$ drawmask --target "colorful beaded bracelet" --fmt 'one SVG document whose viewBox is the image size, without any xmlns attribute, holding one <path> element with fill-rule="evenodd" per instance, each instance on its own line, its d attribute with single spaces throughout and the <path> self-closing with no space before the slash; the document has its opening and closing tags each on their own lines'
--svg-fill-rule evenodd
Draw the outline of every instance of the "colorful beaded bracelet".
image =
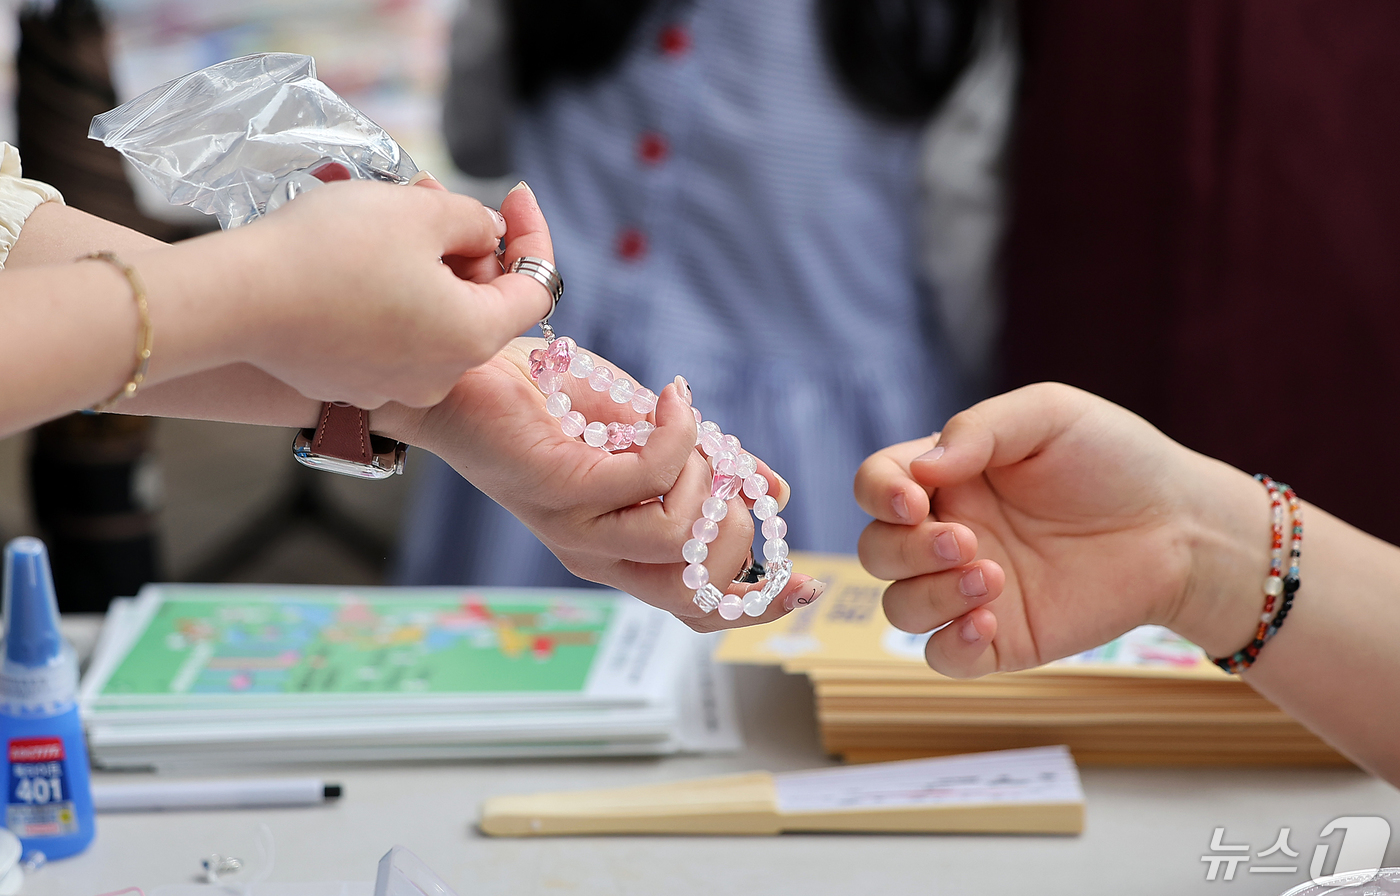
<svg viewBox="0 0 1400 896">
<path fill-rule="evenodd" d="M 758 460 L 744 451 L 737 437 L 723 433 L 714 421 L 705 421 L 699 409 L 692 408 L 697 424 L 696 446 L 709 458 L 712 471 L 711 494 L 702 505 L 702 515 L 691 528 L 692 537 L 681 549 L 686 565 L 681 580 L 693 593 L 693 601 L 705 614 L 717 610 L 721 617 L 732 622 L 741 615 L 760 616 L 790 580 L 792 568 L 785 536 L 788 527 L 778 514 L 777 501 L 768 494 L 768 481 L 758 470 Z M 563 390 L 569 377 L 586 381 L 595 392 L 606 392 L 617 405 L 629 405 L 639 414 L 648 415 L 656 408 L 657 394 L 616 375 L 609 367 L 598 364 L 569 337 L 554 337 L 552 330 L 546 330 L 547 348 L 533 350 L 528 356 L 530 375 L 546 398 L 546 412 L 559 419 L 564 434 L 606 451 L 622 451 L 634 445 L 645 446 L 656 426 L 645 419 L 636 423 L 589 421 L 572 406 L 572 398 Z M 721 592 L 712 582 L 703 562 L 708 557 L 708 544 L 718 536 L 720 523 L 728 513 L 728 501 L 742 493 L 754 501 L 753 511 L 765 537 L 763 587 L 743 595 Z"/>
<path fill-rule="evenodd" d="M 1264 584 L 1265 602 L 1254 638 L 1249 644 L 1229 657 L 1212 659 L 1214 663 L 1228 673 L 1237 674 L 1252 666 L 1264 646 L 1282 626 L 1291 609 L 1295 595 L 1300 586 L 1299 567 L 1303 529 L 1300 502 L 1294 490 L 1288 485 L 1276 482 L 1265 474 L 1256 474 L 1255 479 L 1263 484 L 1268 491 L 1271 502 L 1272 533 L 1270 570 Z M 1284 575 L 1282 571 L 1283 529 L 1283 508 L 1286 503 L 1291 520 L 1291 537 L 1288 573 Z"/>
</svg>

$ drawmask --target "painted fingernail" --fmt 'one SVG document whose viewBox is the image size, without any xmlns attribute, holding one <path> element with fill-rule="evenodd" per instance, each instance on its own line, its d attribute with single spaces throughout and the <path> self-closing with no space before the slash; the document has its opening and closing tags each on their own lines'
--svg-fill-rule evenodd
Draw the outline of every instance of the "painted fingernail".
<svg viewBox="0 0 1400 896">
<path fill-rule="evenodd" d="M 942 560 L 956 563 L 961 560 L 961 550 L 956 537 L 953 532 L 944 532 L 935 537 L 934 542 L 935 551 Z M 975 570 L 980 578 L 981 570 Z"/>
<path fill-rule="evenodd" d="M 692 397 L 690 388 L 687 380 L 682 376 L 677 375 L 674 381 L 678 392 L 688 405 L 692 404 Z"/>
<path fill-rule="evenodd" d="M 944 446 L 937 446 L 914 459 L 917 461 L 937 461 L 945 452 Z"/>
<path fill-rule="evenodd" d="M 964 596 L 971 597 L 978 597 L 986 595 L 988 591 L 983 572 L 980 567 L 975 567 L 962 575 L 959 584 L 959 589 Z"/>
<path fill-rule="evenodd" d="M 496 236 L 499 238 L 505 235 L 507 228 L 506 221 L 499 211 L 489 208 L 485 209 L 490 213 L 494 221 L 496 229 Z"/>
<path fill-rule="evenodd" d="M 897 493 L 891 500 L 891 505 L 894 513 L 900 521 L 907 524 L 913 522 L 909 513 L 907 499 L 902 491 Z"/>
<path fill-rule="evenodd" d="M 773 473 L 779 482 L 779 490 L 776 497 L 777 503 L 777 508 L 779 512 L 783 511 L 786 507 L 791 497 L 791 487 L 777 472 Z"/>
<path fill-rule="evenodd" d="M 784 600 L 784 608 L 790 611 L 800 606 L 807 606 L 817 601 L 823 594 L 828 587 L 827 583 L 814 579 L 793 590 Z"/>
<path fill-rule="evenodd" d="M 979 640 L 981 636 L 974 623 L 971 618 L 966 618 L 958 627 L 958 631 L 961 638 L 966 642 L 973 643 Z"/>
</svg>

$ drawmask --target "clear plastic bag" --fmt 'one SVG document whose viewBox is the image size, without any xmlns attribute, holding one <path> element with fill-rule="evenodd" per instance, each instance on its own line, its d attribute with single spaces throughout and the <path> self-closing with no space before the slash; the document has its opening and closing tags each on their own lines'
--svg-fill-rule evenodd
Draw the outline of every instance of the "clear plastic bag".
<svg viewBox="0 0 1400 896">
<path fill-rule="evenodd" d="M 178 78 L 94 119 L 88 136 L 120 151 L 172 204 L 189 206 L 216 217 L 225 230 L 251 221 L 323 182 L 353 178 L 405 183 L 419 170 L 405 151 L 381 128 L 316 78 L 313 58 L 297 54 L 271 53 L 239 57 Z"/>
</svg>

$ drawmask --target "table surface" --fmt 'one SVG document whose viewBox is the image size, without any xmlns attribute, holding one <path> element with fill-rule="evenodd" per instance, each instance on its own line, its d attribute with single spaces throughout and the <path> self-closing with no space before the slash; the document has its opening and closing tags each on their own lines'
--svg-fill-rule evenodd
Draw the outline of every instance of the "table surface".
<svg viewBox="0 0 1400 896">
<path fill-rule="evenodd" d="M 203 857 L 215 852 L 257 862 L 260 825 L 270 828 L 276 852 L 269 881 L 372 881 L 378 858 L 396 843 L 410 848 L 462 896 L 481 894 L 731 894 L 967 894 L 1221 893 L 1225 896 L 1275 896 L 1304 880 L 1316 845 L 1328 842 L 1335 856 L 1341 835 L 1318 839 L 1324 825 L 1340 816 L 1382 816 L 1396 829 L 1386 864 L 1400 866 L 1400 792 L 1355 770 L 1081 768 L 1087 803 L 1086 831 L 1078 837 L 906 835 L 783 835 L 775 837 L 647 837 L 492 839 L 474 829 L 480 803 L 493 795 L 650 783 L 754 770 L 787 771 L 831 764 L 819 749 L 811 690 L 804 679 L 755 666 L 735 670 L 746 748 L 739 754 L 636 759 L 424 764 L 298 769 L 345 785 L 341 801 L 317 808 L 101 815 L 94 844 L 83 855 L 53 863 L 26 880 L 25 896 L 90 896 L 132 886 L 151 888 L 195 881 Z M 1239 865 L 1233 881 L 1206 881 L 1212 834 L 1224 826 L 1223 844 L 1250 845 L 1250 863 Z M 1295 860 L 1280 852 L 1260 860 L 1286 826 Z M 1249 872 L 1250 867 L 1296 863 L 1297 874 Z M 98 774 L 93 781 L 136 781 L 146 774 Z M 70 631 L 80 646 L 92 636 L 89 625 Z"/>
</svg>

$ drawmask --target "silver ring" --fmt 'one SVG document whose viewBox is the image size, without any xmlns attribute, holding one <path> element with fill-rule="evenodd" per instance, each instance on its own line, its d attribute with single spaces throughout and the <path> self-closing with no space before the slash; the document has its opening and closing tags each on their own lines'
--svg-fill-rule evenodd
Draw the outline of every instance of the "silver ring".
<svg viewBox="0 0 1400 896">
<path fill-rule="evenodd" d="M 541 320 L 541 324 L 547 322 L 555 312 L 562 297 L 564 286 L 562 277 L 554 264 L 542 258 L 523 256 L 513 260 L 508 272 L 525 274 L 540 283 L 550 294 L 552 301 L 551 311 Z"/>
<path fill-rule="evenodd" d="M 756 583 L 764 575 L 765 571 L 764 566 L 757 562 L 752 550 L 750 549 L 744 568 L 739 572 L 733 580 L 734 583 Z"/>
</svg>

